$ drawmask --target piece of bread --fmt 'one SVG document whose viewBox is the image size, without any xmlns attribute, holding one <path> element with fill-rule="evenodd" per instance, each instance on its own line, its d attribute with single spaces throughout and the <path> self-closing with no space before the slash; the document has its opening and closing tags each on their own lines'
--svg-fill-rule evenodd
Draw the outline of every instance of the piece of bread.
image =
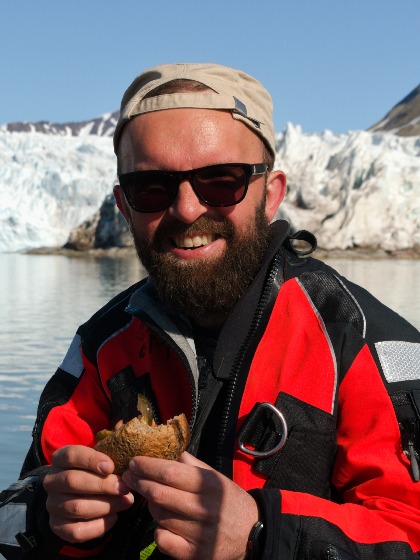
<svg viewBox="0 0 420 560">
<path fill-rule="evenodd" d="M 128 467 L 129 462 L 133 457 L 141 455 L 166 459 L 177 460 L 181 454 L 186 448 L 190 440 L 190 431 L 188 422 L 184 413 L 169 420 L 166 424 L 150 425 L 137 416 L 101 440 L 95 445 L 95 449 L 106 454 L 113 460 L 115 467 L 114 473 L 121 475 Z"/>
</svg>

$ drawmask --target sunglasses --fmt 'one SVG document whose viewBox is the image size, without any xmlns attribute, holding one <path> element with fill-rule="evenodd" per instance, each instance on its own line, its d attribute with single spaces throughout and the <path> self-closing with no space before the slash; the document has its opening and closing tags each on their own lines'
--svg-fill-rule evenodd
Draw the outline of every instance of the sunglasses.
<svg viewBox="0 0 420 560">
<path fill-rule="evenodd" d="M 217 207 L 225 207 L 237 204 L 245 198 L 251 177 L 255 175 L 261 175 L 267 173 L 268 165 L 264 163 L 257 164 L 227 163 L 208 166 L 186 171 L 163 171 L 159 170 L 137 171 L 119 175 L 119 182 L 128 203 L 134 210 L 144 213 L 151 213 L 165 210 L 173 204 L 177 195 L 180 183 L 185 180 L 189 181 L 197 197 L 207 205 Z"/>
</svg>

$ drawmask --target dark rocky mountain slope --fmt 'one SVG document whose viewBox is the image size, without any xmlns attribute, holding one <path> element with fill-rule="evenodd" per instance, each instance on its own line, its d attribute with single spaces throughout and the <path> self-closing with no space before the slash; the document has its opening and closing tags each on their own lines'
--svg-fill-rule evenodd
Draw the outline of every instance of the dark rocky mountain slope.
<svg viewBox="0 0 420 560">
<path fill-rule="evenodd" d="M 420 83 L 416 88 L 386 114 L 384 118 L 369 129 L 371 131 L 378 131 L 391 132 L 400 136 L 416 136 L 420 135 Z"/>
</svg>

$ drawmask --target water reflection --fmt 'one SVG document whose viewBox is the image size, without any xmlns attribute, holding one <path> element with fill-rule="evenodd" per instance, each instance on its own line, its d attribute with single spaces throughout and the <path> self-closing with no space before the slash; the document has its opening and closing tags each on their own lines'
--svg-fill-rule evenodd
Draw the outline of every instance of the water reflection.
<svg viewBox="0 0 420 560">
<path fill-rule="evenodd" d="M 420 329 L 420 261 L 416 260 L 387 259 L 367 260 L 331 259 L 325 262 L 333 267 L 348 279 L 364 287 L 383 303 L 397 312 Z"/>
</svg>

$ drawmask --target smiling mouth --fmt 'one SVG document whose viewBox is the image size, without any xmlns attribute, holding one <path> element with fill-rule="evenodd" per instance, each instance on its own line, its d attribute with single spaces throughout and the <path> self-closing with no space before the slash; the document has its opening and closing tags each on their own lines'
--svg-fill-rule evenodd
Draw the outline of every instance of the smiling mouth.
<svg viewBox="0 0 420 560">
<path fill-rule="evenodd" d="M 216 240 L 219 236 L 212 233 L 207 234 L 195 235 L 194 236 L 180 235 L 173 238 L 173 242 L 175 247 L 183 249 L 193 249 L 197 248 L 202 247 Z"/>
</svg>

